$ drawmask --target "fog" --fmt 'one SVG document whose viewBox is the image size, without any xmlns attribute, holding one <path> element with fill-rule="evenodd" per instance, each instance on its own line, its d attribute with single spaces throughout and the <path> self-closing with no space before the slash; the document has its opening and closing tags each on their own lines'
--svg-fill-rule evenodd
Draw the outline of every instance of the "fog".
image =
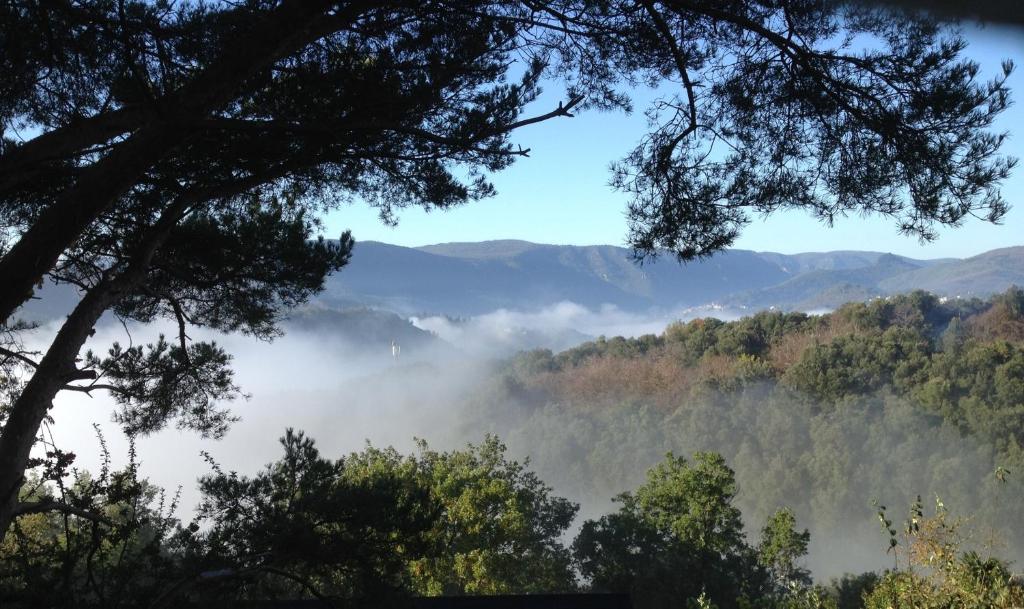
<svg viewBox="0 0 1024 609">
<path fill-rule="evenodd" d="M 196 340 L 214 340 L 232 354 L 236 382 L 247 396 L 226 405 L 238 419 L 223 438 L 215 440 L 175 428 L 173 422 L 165 429 L 136 440 L 142 475 L 169 491 L 181 486 L 181 517 L 188 519 L 198 498 L 195 481 L 210 470 L 200 451 L 208 451 L 224 469 L 249 475 L 280 455 L 278 440 L 288 426 L 309 432 L 326 455 L 337 456 L 362 448 L 368 442 L 411 450 L 414 436 L 433 440 L 456 420 L 444 404 L 466 390 L 467 384 L 484 376 L 486 364 L 447 356 L 444 368 L 423 362 L 436 360 L 431 352 L 418 353 L 405 349 L 400 360 L 392 359 L 389 342 L 382 341 L 378 348 L 347 343 L 343 336 L 331 336 L 305 331 L 291 331 L 270 343 L 243 336 L 193 332 L 189 335 Z M 111 396 L 98 391 L 92 395 L 66 392 L 59 395 L 51 412 L 55 422 L 52 428 L 58 446 L 79 456 L 76 463 L 86 469 L 97 469 L 101 455 L 92 425 L 98 424 L 105 435 L 115 466 L 124 463 L 128 453 L 128 440 L 111 418 L 116 406 Z M 107 324 L 87 344 L 96 351 L 105 350 L 114 340 L 127 344 L 124 329 Z M 162 329 L 169 336 L 175 329 L 154 327 L 128 327 L 135 344 L 155 341 Z"/>
<path fill-rule="evenodd" d="M 515 426 L 516 421 L 497 421 L 472 410 L 473 395 L 500 359 L 524 348 L 566 349 L 598 335 L 629 336 L 660 332 L 674 319 L 690 319 L 709 310 L 685 310 L 644 314 L 627 312 L 610 305 L 595 311 L 569 301 L 528 312 L 502 309 L 478 317 L 456 320 L 440 316 L 411 318 L 413 325 L 436 335 L 437 341 L 416 347 L 404 344 L 399 358 L 392 357 L 391 338 L 382 334 L 377 342 L 353 341 L 344 327 L 332 332 L 289 327 L 284 335 L 269 342 L 237 334 L 227 335 L 199 330 L 188 333 L 193 340 L 213 340 L 232 354 L 236 381 L 247 397 L 226 405 L 239 419 L 223 439 L 213 440 L 169 426 L 160 432 L 135 439 L 143 475 L 170 492 L 181 486 L 181 517 L 187 519 L 198 499 L 195 481 L 210 469 L 200 452 L 207 451 L 224 469 L 249 475 L 279 456 L 278 439 L 289 426 L 309 433 L 325 455 L 338 456 L 361 449 L 368 443 L 412 451 L 415 437 L 425 439 L 435 448 L 452 449 L 482 439 L 484 434 Z M 100 425 L 115 465 L 123 464 L 128 453 L 128 440 L 110 417 L 116 406 L 109 395 L 66 392 L 59 395 L 52 412 L 55 423 L 51 429 L 59 447 L 76 453 L 78 466 L 92 471 L 99 467 L 100 451 L 93 425 Z M 172 337 L 178 329 L 170 324 L 124 326 L 107 318 L 85 347 L 102 354 L 116 341 L 123 345 L 153 343 L 161 333 Z M 58 327 L 52 323 L 39 331 L 37 348 L 44 348 L 42 337 L 54 335 Z M 489 407 L 488 414 L 502 409 Z M 523 449 L 516 456 L 528 456 Z"/>
<path fill-rule="evenodd" d="M 741 490 L 737 500 L 752 533 L 757 533 L 767 512 L 791 504 L 813 535 L 809 565 L 818 577 L 890 566 L 869 500 L 875 497 L 893 506 L 893 514 L 900 518 L 913 495 L 950 491 L 953 500 L 978 495 L 974 483 L 985 477 L 990 450 L 936 428 L 899 404 L 887 406 L 886 415 L 903 428 L 918 426 L 921 433 L 911 437 L 853 427 L 812 429 L 796 409 L 768 416 L 761 407 L 764 397 L 752 392 L 727 408 L 685 404 L 666 422 L 641 405 L 592 415 L 566 404 L 522 403 L 492 391 L 500 358 L 529 345 L 563 349 L 589 336 L 658 333 L 674 318 L 660 313 L 647 316 L 607 307 L 594 311 L 570 302 L 531 312 L 501 310 L 472 319 L 414 318 L 414 326 L 434 333 L 432 342 L 402 349 L 400 357 L 393 358 L 390 339 L 354 342 L 340 328 L 335 332 L 294 329 L 270 343 L 243 336 L 193 332 L 193 340 L 215 340 L 233 354 L 237 382 L 250 397 L 229 404 L 239 419 L 222 440 L 211 440 L 172 427 L 136 440 L 142 476 L 171 492 L 181 488 L 180 518 L 188 521 L 198 500 L 196 479 L 211 470 L 200 453 L 206 451 L 226 470 L 250 475 L 280 455 L 278 439 L 288 427 L 304 430 L 327 456 L 338 457 L 371 444 L 411 451 L 416 437 L 424 439 L 434 448 L 447 450 L 480 441 L 486 433 L 496 433 L 508 444 L 513 457 L 531 459 L 531 467 L 561 495 L 581 503 L 580 519 L 596 517 L 614 508 L 610 498 L 641 483 L 645 470 L 671 450 L 685 456 L 699 449 L 721 451 L 736 471 Z M 59 447 L 77 453 L 77 466 L 95 471 L 101 458 L 93 424 L 102 428 L 115 466 L 125 463 L 129 443 L 110 418 L 115 406 L 109 396 L 64 393 L 54 403 L 52 432 Z M 860 475 L 843 482 L 844 497 L 821 497 L 798 478 L 774 490 L 756 487 L 762 471 L 795 468 L 800 455 L 791 446 L 804 441 L 831 443 L 864 462 L 841 466 Z M 171 336 L 176 328 L 128 326 L 106 323 L 87 346 L 101 353 L 113 342 L 140 344 L 154 341 L 161 331 Z M 850 502 L 857 521 L 826 517 L 833 502 Z M 888 476 L 877 471 L 895 460 L 902 464 L 883 489 L 865 482 Z M 822 530 L 808 523 L 823 513 L 831 524 Z M 771 448 L 766 451 L 750 447 L 752 437 Z M 966 508 L 978 509 L 977 496 Z"/>
<path fill-rule="evenodd" d="M 501 309 L 471 318 L 454 320 L 443 316 L 412 317 L 411 321 L 418 327 L 431 332 L 469 352 L 493 355 L 503 355 L 514 349 L 547 348 L 557 351 L 566 349 L 598 336 L 617 336 L 632 337 L 648 334 L 660 334 L 669 323 L 682 319 L 686 320 L 705 315 L 712 315 L 724 320 L 736 319 L 740 314 L 713 307 L 690 308 L 664 312 L 655 310 L 647 313 L 628 312 L 610 304 L 594 310 L 578 304 L 565 301 L 531 311 Z"/>
</svg>

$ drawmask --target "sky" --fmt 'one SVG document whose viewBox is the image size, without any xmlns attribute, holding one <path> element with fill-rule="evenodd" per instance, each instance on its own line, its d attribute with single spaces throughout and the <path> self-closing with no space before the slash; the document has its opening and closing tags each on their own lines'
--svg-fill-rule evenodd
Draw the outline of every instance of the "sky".
<svg viewBox="0 0 1024 609">
<path fill-rule="evenodd" d="M 403 210 L 396 228 L 382 224 L 374 210 L 358 202 L 331 213 L 325 220 L 327 236 L 336 237 L 343 229 L 351 229 L 356 240 L 375 240 L 409 247 L 446 242 L 519 239 L 541 243 L 581 245 L 605 244 L 624 245 L 627 231 L 626 196 L 610 189 L 608 165 L 628 153 L 646 131 L 642 100 L 654 97 L 650 91 L 637 91 L 634 114 L 589 112 L 520 129 L 513 136 L 513 142 L 531 150 L 530 158 L 520 159 L 510 168 L 493 176 L 498 195 L 448 211 Z M 898 234 L 894 220 L 877 217 L 846 216 L 829 229 L 803 211 L 793 210 L 753 219 L 733 247 L 785 253 L 839 250 L 876 250 L 917 258 L 969 257 L 995 248 L 1024 244 L 1024 162 L 1001 188 L 1012 209 L 999 226 L 972 219 L 959 228 L 941 230 L 939 240 L 923 244 L 915 238 Z M 1017 103 L 1005 112 L 995 128 L 1011 132 L 1004 153 L 1024 159 L 1024 40 L 1024 31 L 992 26 L 982 27 L 966 26 L 964 33 L 970 44 L 965 54 L 981 64 L 983 78 L 996 74 L 1003 59 L 1013 59 L 1019 68 L 1008 81 Z M 548 112 L 564 94 L 552 86 L 526 114 Z"/>
</svg>

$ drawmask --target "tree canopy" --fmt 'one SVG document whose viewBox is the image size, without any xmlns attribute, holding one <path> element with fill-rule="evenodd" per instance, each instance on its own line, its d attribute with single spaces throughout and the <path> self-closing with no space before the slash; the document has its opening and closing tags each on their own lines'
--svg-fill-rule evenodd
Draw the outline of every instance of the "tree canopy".
<svg viewBox="0 0 1024 609">
<path fill-rule="evenodd" d="M 129 529 L 117 522 L 89 531 L 89 519 L 78 520 L 66 537 L 59 516 L 40 510 L 18 527 L 6 546 L 0 546 L 0 561 L 8 570 L 0 573 L 0 599 L 25 602 L 25 606 L 106 606 L 105 591 L 129 585 L 138 598 L 109 600 L 132 606 L 173 606 L 186 601 L 215 604 L 240 600 L 293 599 L 313 596 L 351 603 L 393 604 L 413 594 L 428 596 L 572 591 L 577 588 L 570 554 L 561 541 L 579 506 L 557 496 L 523 463 L 507 458 L 505 446 L 494 436 L 459 450 L 438 453 L 421 440 L 416 455 L 372 447 L 335 459 L 325 457 L 307 435 L 289 429 L 281 439 L 282 456 L 250 477 L 223 471 L 211 457 L 212 472 L 198 481 L 202 497 L 196 520 L 186 526 L 162 514 L 151 487 L 131 476 L 136 492 L 110 496 L 91 486 L 80 493 L 100 509 L 115 514 L 123 501 L 129 506 L 118 517 L 141 524 Z M 37 495 L 42 484 L 28 487 Z M 128 558 L 117 554 L 124 545 Z M 32 584 L 48 584 L 35 591 Z M 158 536 L 149 530 L 161 526 Z"/>
<path fill-rule="evenodd" d="M 647 481 L 632 493 L 625 493 L 617 497 L 623 508 L 617 513 L 584 523 L 573 547 L 582 573 L 598 590 L 630 593 L 639 605 L 650 607 L 668 607 L 677 605 L 680 599 L 692 599 L 707 593 L 719 606 L 736 607 L 742 597 L 761 596 L 765 578 L 752 549 L 746 544 L 740 512 L 732 503 L 736 490 L 734 473 L 716 453 L 697 453 L 692 464 L 671 454 L 647 472 Z"/>
</svg>

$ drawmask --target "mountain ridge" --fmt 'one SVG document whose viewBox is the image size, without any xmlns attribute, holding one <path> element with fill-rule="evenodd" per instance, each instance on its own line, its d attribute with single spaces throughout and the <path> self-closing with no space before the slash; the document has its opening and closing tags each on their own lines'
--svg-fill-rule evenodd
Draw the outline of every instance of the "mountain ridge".
<svg viewBox="0 0 1024 609">
<path fill-rule="evenodd" d="M 625 312 L 642 313 L 705 309 L 724 310 L 732 316 L 767 308 L 810 311 L 828 310 L 850 300 L 864 300 L 920 288 L 947 297 L 983 297 L 1024 283 L 1024 246 L 1001 248 L 967 258 L 922 260 L 881 252 L 848 250 L 791 254 L 734 249 L 725 251 L 702 261 L 680 264 L 668 255 L 638 265 L 628 248 L 606 245 L 589 246 L 540 244 L 515 240 L 505 240 L 406 247 L 373 241 L 357 242 L 350 265 L 325 280 L 325 289 L 312 302 L 336 310 L 369 307 L 393 312 L 405 317 L 438 315 L 471 317 L 501 310 L 537 311 L 568 301 L 595 311 L 610 305 Z M 59 319 L 69 312 L 78 298 L 71 287 L 46 285 L 26 307 L 22 316 L 36 321 Z"/>
<path fill-rule="evenodd" d="M 519 240 L 441 243 L 416 247 L 405 247 L 370 241 L 357 243 L 350 266 L 328 280 L 323 300 L 336 303 L 351 302 L 384 307 L 407 314 L 440 313 L 454 315 L 475 315 L 499 309 L 536 309 L 565 300 L 593 308 L 609 304 L 628 311 L 683 308 L 714 304 L 743 309 L 777 308 L 806 310 L 837 307 L 841 298 L 862 299 L 922 288 L 943 296 L 985 296 L 1024 282 L 1024 246 L 1003 248 L 964 259 L 916 259 L 884 252 L 846 250 L 789 254 L 730 249 L 703 261 L 680 264 L 668 255 L 638 265 L 627 248 L 608 245 L 587 246 L 542 244 Z"/>
</svg>

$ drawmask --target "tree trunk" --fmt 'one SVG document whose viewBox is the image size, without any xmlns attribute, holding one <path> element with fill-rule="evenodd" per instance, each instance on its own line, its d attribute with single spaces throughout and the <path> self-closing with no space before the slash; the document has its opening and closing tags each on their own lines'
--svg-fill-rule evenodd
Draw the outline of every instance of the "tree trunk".
<svg viewBox="0 0 1024 609">
<path fill-rule="evenodd" d="M 9 528 L 18 507 L 19 492 L 24 481 L 24 472 L 40 426 L 57 394 L 74 372 L 76 358 L 96 322 L 113 301 L 115 285 L 101 284 L 89 292 L 76 307 L 63 326 L 29 381 L 13 405 L 0 437 L 0 543 Z"/>
<path fill-rule="evenodd" d="M 149 231 L 123 272 L 113 278 L 102 281 L 89 291 L 68 317 L 22 392 L 14 402 L 7 420 L 0 435 L 0 544 L 17 512 L 19 495 L 29 457 L 41 424 L 58 392 L 71 380 L 76 378 L 76 358 L 100 317 L 128 291 L 144 279 L 155 254 L 194 199 L 183 197 L 169 206 Z"/>
</svg>

